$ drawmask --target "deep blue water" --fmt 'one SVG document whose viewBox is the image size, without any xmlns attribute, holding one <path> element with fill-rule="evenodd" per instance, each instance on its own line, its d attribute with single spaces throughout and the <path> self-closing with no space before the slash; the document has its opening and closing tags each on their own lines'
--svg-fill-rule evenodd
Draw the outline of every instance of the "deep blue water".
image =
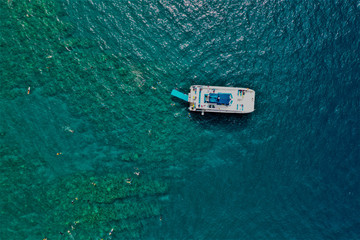
<svg viewBox="0 0 360 240">
<path fill-rule="evenodd" d="M 10 74 L 2 76 L 2 81 L 11 82 L 13 74 L 22 78 L 13 86 L 6 84 L 0 99 L 2 144 L 17 146 L 19 155 L 31 156 L 36 153 L 42 159 L 35 168 L 40 172 L 38 181 L 21 188 L 20 193 L 30 191 L 47 181 L 58 181 L 65 176 L 84 171 L 95 171 L 100 175 L 110 172 L 132 172 L 134 167 L 139 167 L 142 175 L 148 174 L 152 179 L 165 179 L 170 184 L 167 196 L 160 196 L 159 201 L 162 205 L 161 220 L 142 221 L 142 239 L 360 239 L 360 126 L 360 1 L 354 1 L 164 1 L 122 1 L 108 0 L 104 1 L 60 1 L 57 18 L 74 26 L 68 34 L 87 43 L 89 47 L 75 45 L 64 52 L 83 68 L 94 70 L 86 76 L 71 66 L 61 52 L 53 50 L 60 40 L 67 39 L 67 35 L 50 40 L 36 39 L 23 42 L 15 32 L 9 39 L 2 33 L 1 59 Z M 174 87 L 186 93 L 191 84 L 248 87 L 256 91 L 255 112 L 246 116 L 207 114 L 203 116 L 188 113 L 186 104 L 169 96 Z M 2 193 L 2 221 L 1 233 L 8 238 L 19 234 L 16 239 L 38 239 L 45 236 L 39 233 L 54 231 L 59 239 L 100 239 L 99 235 L 61 235 L 56 232 L 67 230 L 48 226 L 47 231 L 35 224 L 18 227 L 16 220 L 10 218 L 12 211 L 17 211 L 16 216 L 42 216 L 36 208 L 22 213 L 23 195 L 10 199 Z M 9 62 L 16 61 L 8 56 L 13 52 L 4 42 L 10 39 L 18 44 L 13 48 L 32 49 L 31 58 L 22 59 L 30 65 L 22 76 Z M 113 57 L 130 71 L 132 77 L 125 84 L 116 66 L 105 63 L 108 68 L 97 68 L 96 58 L 104 55 Z M 60 82 L 55 74 L 37 73 L 46 59 L 54 59 L 56 68 L 69 79 Z M 114 228 L 113 239 L 122 239 L 123 235 L 116 232 L 117 224 L 110 222 L 108 228 Z M 10 11 L 11 3 L 3 4 L 1 11 Z M 52 94 L 46 92 L 60 85 L 61 89 Z M 131 161 L 123 159 L 127 153 L 134 154 Z M 5 210 L 9 201 L 18 207 Z M 6 91 L 14 91 L 15 97 L 6 97 Z M 32 86 L 32 94 L 26 95 L 27 86 Z M 128 87 L 118 92 L 123 83 Z M 57 152 L 62 152 L 63 158 L 56 156 Z M 2 189 L 8 186 L 5 179 Z M 2 168 L 2 174 L 10 169 Z M 48 43 L 41 45 L 40 40 Z M 94 228 L 94 232 L 103 230 Z"/>
</svg>

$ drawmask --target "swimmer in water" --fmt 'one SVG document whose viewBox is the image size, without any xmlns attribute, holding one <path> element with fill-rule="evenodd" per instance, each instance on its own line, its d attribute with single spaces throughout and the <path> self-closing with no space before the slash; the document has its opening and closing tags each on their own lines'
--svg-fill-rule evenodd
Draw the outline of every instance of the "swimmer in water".
<svg viewBox="0 0 360 240">
<path fill-rule="evenodd" d="M 64 130 L 69 132 L 74 133 L 74 129 L 73 131 L 69 126 L 65 126 L 67 127 L 64 127 Z"/>
</svg>

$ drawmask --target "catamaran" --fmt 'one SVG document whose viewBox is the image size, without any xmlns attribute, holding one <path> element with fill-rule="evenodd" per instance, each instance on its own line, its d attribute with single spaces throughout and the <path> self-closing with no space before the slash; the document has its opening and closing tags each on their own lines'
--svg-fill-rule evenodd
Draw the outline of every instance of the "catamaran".
<svg viewBox="0 0 360 240">
<path fill-rule="evenodd" d="M 189 111 L 201 112 L 202 116 L 206 112 L 229 113 L 235 113 L 244 114 L 253 112 L 255 109 L 255 91 L 251 89 L 247 88 L 226 87 L 214 86 L 196 85 L 190 86 L 190 91 L 187 95 L 176 90 L 172 90 L 171 95 L 172 95 L 185 101 L 189 102 Z"/>
</svg>

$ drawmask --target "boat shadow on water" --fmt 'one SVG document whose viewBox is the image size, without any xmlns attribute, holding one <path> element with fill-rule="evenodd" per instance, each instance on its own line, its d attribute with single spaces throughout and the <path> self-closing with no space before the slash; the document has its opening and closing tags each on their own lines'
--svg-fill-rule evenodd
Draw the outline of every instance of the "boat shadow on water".
<svg viewBox="0 0 360 240">
<path fill-rule="evenodd" d="M 248 124 L 248 122 L 251 118 L 254 113 L 245 114 L 225 113 L 227 114 L 221 113 L 206 113 L 202 116 L 200 112 L 191 112 L 190 115 L 192 120 L 198 123 L 203 127 L 207 128 L 211 128 L 215 127 L 220 128 L 232 126 L 239 126 L 246 127 Z"/>
</svg>

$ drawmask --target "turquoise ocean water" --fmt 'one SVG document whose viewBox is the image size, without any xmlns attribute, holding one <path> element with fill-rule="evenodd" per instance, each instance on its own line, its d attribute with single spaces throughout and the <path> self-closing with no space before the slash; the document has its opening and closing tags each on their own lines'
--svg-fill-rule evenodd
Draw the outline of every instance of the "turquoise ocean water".
<svg viewBox="0 0 360 240">
<path fill-rule="evenodd" d="M 360 173 L 360 1 L 237 1 L 233 0 L 195 1 L 146 0 L 138 1 L 108 0 L 71 1 L 39 0 L 24 1 L 0 0 L 0 239 L 278 239 L 360 239 Z M 188 112 L 187 104 L 171 97 L 170 92 L 175 88 L 186 93 L 192 84 L 249 87 L 256 91 L 256 112 L 245 116 L 209 114 L 202 116 Z"/>
</svg>

